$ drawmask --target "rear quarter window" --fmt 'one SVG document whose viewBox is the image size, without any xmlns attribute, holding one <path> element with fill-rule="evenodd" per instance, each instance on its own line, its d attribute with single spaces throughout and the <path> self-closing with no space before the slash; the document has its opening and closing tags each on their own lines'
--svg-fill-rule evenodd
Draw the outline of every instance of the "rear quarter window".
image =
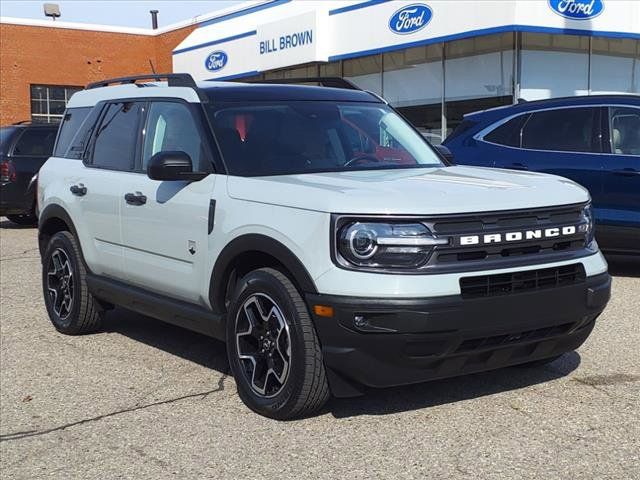
<svg viewBox="0 0 640 480">
<path fill-rule="evenodd" d="M 83 107 L 79 108 L 71 108 L 66 111 L 60 128 L 54 152 L 54 156 L 59 157 L 67 157 L 69 149 L 76 136 L 80 133 L 84 123 L 92 109 L 91 107 Z"/>
<path fill-rule="evenodd" d="M 501 145 L 516 147 L 520 147 L 521 137 L 521 131 L 529 115 L 523 114 L 516 117 L 499 126 L 485 136 L 484 139 L 489 142 Z"/>
</svg>

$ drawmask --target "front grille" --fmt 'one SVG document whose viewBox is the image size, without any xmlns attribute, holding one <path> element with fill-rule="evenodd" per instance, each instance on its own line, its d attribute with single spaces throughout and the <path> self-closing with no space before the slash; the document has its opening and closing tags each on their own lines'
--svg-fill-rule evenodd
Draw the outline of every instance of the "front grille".
<svg viewBox="0 0 640 480">
<path fill-rule="evenodd" d="M 578 225 L 584 222 L 582 205 L 571 205 L 569 206 L 540 209 L 459 215 L 435 220 L 429 224 L 430 229 L 439 237 L 450 237 L 454 239 L 467 235 L 481 236 L 505 232 Z M 577 232 L 573 235 L 554 238 L 542 238 L 524 239 L 519 241 L 469 245 L 461 245 L 453 241 L 448 245 L 438 247 L 435 251 L 431 263 L 441 266 L 453 266 L 458 262 L 475 262 L 480 263 L 508 261 L 517 257 L 526 262 L 526 258 L 544 255 L 560 256 L 583 249 L 587 246 L 585 232 Z"/>
<path fill-rule="evenodd" d="M 484 297 L 517 293 L 546 288 L 551 288 L 583 282 L 586 277 L 584 268 L 581 263 L 564 266 L 500 274 L 486 275 L 461 278 L 460 285 L 462 296 L 468 298 Z"/>
<path fill-rule="evenodd" d="M 464 353 L 482 350 L 490 350 L 502 346 L 519 343 L 537 341 L 568 333 L 574 326 L 574 322 L 560 325 L 519 332 L 507 334 L 476 338 L 466 340 L 461 343 L 454 353 Z"/>
</svg>

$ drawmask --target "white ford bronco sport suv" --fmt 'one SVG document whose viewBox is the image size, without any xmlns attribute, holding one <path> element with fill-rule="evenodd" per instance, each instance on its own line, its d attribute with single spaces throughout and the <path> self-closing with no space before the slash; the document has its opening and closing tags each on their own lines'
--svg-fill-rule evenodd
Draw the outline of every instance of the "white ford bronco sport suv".
<svg viewBox="0 0 640 480">
<path fill-rule="evenodd" d="M 80 334 L 98 330 L 105 311 L 116 305 L 227 341 L 228 357 L 240 397 L 252 410 L 277 420 L 307 415 L 321 408 L 329 396 L 356 396 L 369 388 L 406 384 L 519 364 L 548 361 L 583 344 L 611 295 L 606 263 L 595 242 L 588 192 L 571 181 L 550 175 L 451 165 L 383 99 L 356 88 L 329 88 L 325 85 L 351 86 L 337 78 L 320 86 L 196 82 L 187 74 L 170 74 L 116 79 L 93 84 L 71 98 L 58 135 L 54 154 L 41 169 L 38 184 L 39 242 L 42 257 L 44 298 L 53 326 L 64 334 Z"/>
</svg>

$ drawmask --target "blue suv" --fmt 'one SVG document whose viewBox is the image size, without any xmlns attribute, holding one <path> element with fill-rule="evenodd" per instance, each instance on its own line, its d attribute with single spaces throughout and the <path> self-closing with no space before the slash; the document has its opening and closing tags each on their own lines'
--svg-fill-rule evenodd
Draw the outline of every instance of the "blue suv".
<svg viewBox="0 0 640 480">
<path fill-rule="evenodd" d="M 460 126 L 442 143 L 452 152 L 456 163 L 472 165 L 544 172 L 566 177 L 586 187 L 591 194 L 597 228 L 596 235 L 602 249 L 611 253 L 640 255 L 640 95 L 595 95 L 591 96 L 561 98 L 528 102 L 467 114 Z"/>
</svg>

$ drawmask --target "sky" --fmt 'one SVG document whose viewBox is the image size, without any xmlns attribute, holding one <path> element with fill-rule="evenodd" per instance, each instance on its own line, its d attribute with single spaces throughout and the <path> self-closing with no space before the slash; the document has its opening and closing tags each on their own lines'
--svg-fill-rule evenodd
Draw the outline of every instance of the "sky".
<svg viewBox="0 0 640 480">
<path fill-rule="evenodd" d="M 159 10 L 158 21 L 160 27 L 188 19 L 198 15 L 225 8 L 242 3 L 242 0 L 222 0 L 178 1 L 156 0 L 134 1 L 114 0 L 108 1 L 94 0 L 90 1 L 76 0 L 59 1 L 1 0 L 0 5 L 0 16 L 40 19 L 47 19 L 43 12 L 43 3 L 58 3 L 62 16 L 58 19 L 62 21 L 148 28 L 152 25 L 149 10 L 154 9 Z"/>
</svg>

